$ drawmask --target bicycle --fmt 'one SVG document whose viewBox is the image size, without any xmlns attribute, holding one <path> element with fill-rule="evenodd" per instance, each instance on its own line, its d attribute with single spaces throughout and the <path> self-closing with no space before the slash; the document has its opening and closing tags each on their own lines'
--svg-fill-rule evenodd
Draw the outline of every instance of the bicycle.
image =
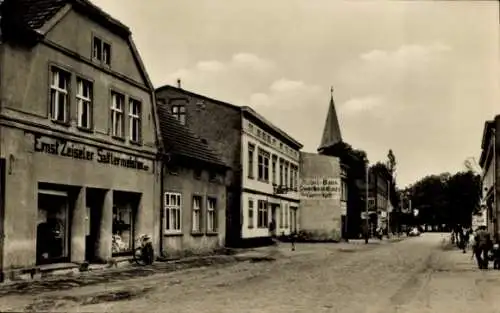
<svg viewBox="0 0 500 313">
<path fill-rule="evenodd" d="M 134 249 L 133 257 L 135 262 L 139 265 L 143 266 L 147 265 L 151 265 L 154 261 L 154 251 L 150 235 L 143 234 L 136 239 L 137 243 L 138 243 L 138 247 Z"/>
</svg>

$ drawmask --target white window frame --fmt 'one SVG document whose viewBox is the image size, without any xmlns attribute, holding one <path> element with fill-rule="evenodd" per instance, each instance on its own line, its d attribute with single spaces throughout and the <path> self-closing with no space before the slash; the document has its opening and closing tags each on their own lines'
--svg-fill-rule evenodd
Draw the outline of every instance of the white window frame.
<svg viewBox="0 0 500 313">
<path fill-rule="evenodd" d="M 267 202 L 264 200 L 259 200 L 257 201 L 258 205 L 257 228 L 268 228 L 269 219 L 268 212 L 269 212 Z"/>
<path fill-rule="evenodd" d="M 93 125 L 93 104 L 92 100 L 93 94 L 93 86 L 92 82 L 80 77 L 77 77 L 77 91 L 76 95 L 77 105 L 77 126 L 81 128 L 88 129 L 92 129 Z M 83 118 L 84 114 L 83 114 L 85 108 L 87 111 L 87 123 L 84 124 Z M 85 95 L 85 89 L 87 89 L 87 95 Z"/>
<path fill-rule="evenodd" d="M 248 211 L 247 215 L 248 221 L 248 227 L 249 229 L 253 229 L 255 227 L 254 223 L 255 219 L 254 200 L 250 198 L 248 200 Z"/>
<path fill-rule="evenodd" d="M 258 181 L 269 182 L 269 173 L 270 153 L 260 148 L 258 148 L 258 174 Z"/>
<path fill-rule="evenodd" d="M 129 121 L 129 137 L 130 141 L 137 143 L 141 141 L 142 136 L 141 127 L 141 121 L 142 103 L 135 99 L 129 97 L 129 111 L 128 115 Z M 134 125 L 136 126 L 137 132 L 134 132 Z"/>
<path fill-rule="evenodd" d="M 164 234 L 177 234 L 182 233 L 182 194 L 175 192 L 164 192 L 164 205 L 163 226 Z M 172 196 L 174 200 L 175 198 L 175 203 L 171 203 Z M 168 221 L 166 220 L 168 216 Z"/>
<path fill-rule="evenodd" d="M 197 233 L 201 232 L 202 231 L 201 226 L 202 228 L 202 197 L 197 195 L 194 195 L 192 199 L 192 232 Z"/>
<path fill-rule="evenodd" d="M 117 92 L 112 92 L 111 116 L 111 136 L 120 138 L 124 138 L 124 113 L 125 99 L 125 95 Z M 119 133 L 115 127 L 117 117 L 119 120 Z M 122 102 L 120 104 L 118 101 L 119 98 Z"/>
<path fill-rule="evenodd" d="M 247 148 L 247 153 L 248 157 L 247 164 L 247 170 L 248 172 L 247 177 L 250 179 L 254 179 L 255 175 L 254 176 L 255 166 L 255 161 L 254 163 L 255 157 L 255 145 L 250 143 L 248 143 Z"/>
<path fill-rule="evenodd" d="M 178 120 L 181 124 L 185 125 L 186 123 L 186 114 L 187 116 L 186 109 L 186 105 L 184 104 L 174 104 L 173 106 L 172 104 L 171 110 L 172 116 Z"/>
<path fill-rule="evenodd" d="M 69 89 L 71 77 L 70 73 L 61 69 L 57 67 L 53 66 L 51 69 L 50 102 L 50 115 L 52 120 L 63 123 L 69 123 Z M 59 101 L 60 97 L 64 97 L 65 101 L 64 100 L 63 120 L 57 118 L 57 114 L 59 110 Z M 61 79 L 65 79 L 65 85 L 62 89 L 59 85 Z"/>
<path fill-rule="evenodd" d="M 217 199 L 214 197 L 207 197 L 207 226 L 206 224 L 207 233 L 215 233 L 218 231 L 217 222 L 218 224 L 217 217 Z"/>
</svg>

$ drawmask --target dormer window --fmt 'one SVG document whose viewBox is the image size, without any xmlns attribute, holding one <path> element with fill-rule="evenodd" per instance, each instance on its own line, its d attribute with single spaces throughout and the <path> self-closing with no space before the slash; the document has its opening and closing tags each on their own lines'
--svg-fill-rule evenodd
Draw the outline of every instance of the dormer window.
<svg viewBox="0 0 500 313">
<path fill-rule="evenodd" d="M 99 38 L 97 37 L 93 37 L 93 42 L 92 59 L 101 63 L 109 66 L 111 61 L 111 45 L 103 41 Z"/>
<path fill-rule="evenodd" d="M 186 121 L 186 107 L 183 105 L 172 105 L 171 112 L 172 112 L 172 116 L 178 120 L 181 124 L 185 125 Z"/>
</svg>

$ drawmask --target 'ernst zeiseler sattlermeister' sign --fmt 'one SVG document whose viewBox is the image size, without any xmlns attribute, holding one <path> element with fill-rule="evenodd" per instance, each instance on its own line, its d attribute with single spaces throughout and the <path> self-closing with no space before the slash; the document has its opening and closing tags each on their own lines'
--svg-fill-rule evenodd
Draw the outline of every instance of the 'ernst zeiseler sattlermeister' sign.
<svg viewBox="0 0 500 313">
<path fill-rule="evenodd" d="M 95 161 L 102 164 L 108 164 L 133 169 L 148 171 L 150 168 L 146 162 L 148 161 L 142 161 L 136 157 L 130 156 L 123 156 L 122 154 L 114 153 L 108 150 L 102 148 L 98 148 L 82 144 L 75 143 L 64 139 L 58 139 L 37 135 L 34 136 L 34 151 L 54 155 L 87 161 Z"/>
</svg>

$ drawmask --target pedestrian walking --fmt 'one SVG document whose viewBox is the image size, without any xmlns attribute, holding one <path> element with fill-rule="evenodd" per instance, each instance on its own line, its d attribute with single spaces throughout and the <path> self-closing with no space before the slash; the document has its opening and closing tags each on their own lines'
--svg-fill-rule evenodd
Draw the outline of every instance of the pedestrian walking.
<svg viewBox="0 0 500 313">
<path fill-rule="evenodd" d="M 480 226 L 476 234 L 475 239 L 476 243 L 475 254 L 479 269 L 483 270 L 488 269 L 488 265 L 489 261 L 488 258 L 488 254 L 491 244 L 491 239 L 490 235 L 487 231 L 485 226 Z"/>
<path fill-rule="evenodd" d="M 297 233 L 295 229 L 294 231 L 292 231 L 289 237 L 290 237 L 291 246 L 291 250 L 294 251 L 295 251 L 295 241 L 296 243 Z"/>
<path fill-rule="evenodd" d="M 465 227 L 462 230 L 462 248 L 464 255 L 466 252 L 468 244 L 469 246 L 470 236 L 471 232 L 469 228 Z"/>
</svg>

